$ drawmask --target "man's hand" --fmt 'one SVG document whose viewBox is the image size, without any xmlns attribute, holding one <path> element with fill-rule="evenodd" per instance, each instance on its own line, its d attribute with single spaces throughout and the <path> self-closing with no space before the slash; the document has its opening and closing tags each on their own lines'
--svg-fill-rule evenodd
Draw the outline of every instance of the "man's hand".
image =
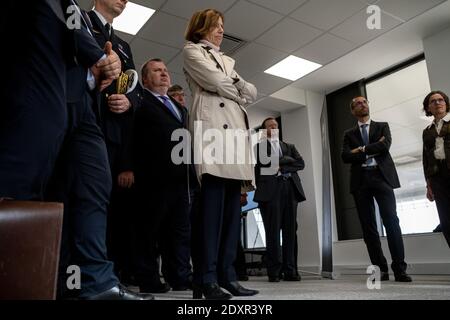
<svg viewBox="0 0 450 320">
<path fill-rule="evenodd" d="M 426 196 L 429 201 L 432 202 L 434 201 L 434 197 L 431 186 L 429 185 L 427 185 L 427 191 Z"/>
<path fill-rule="evenodd" d="M 385 141 L 385 137 L 383 135 L 379 140 L 379 142 L 381 142 Z"/>
<path fill-rule="evenodd" d="M 108 97 L 108 105 L 110 109 L 110 111 L 118 114 L 128 111 L 131 106 L 131 104 L 128 98 L 123 94 L 113 94 Z"/>
<path fill-rule="evenodd" d="M 354 154 L 358 153 L 363 152 L 363 147 L 359 147 L 357 148 L 356 148 L 352 150 L 351 151 L 352 154 Z"/>
<path fill-rule="evenodd" d="M 118 185 L 123 188 L 131 188 L 134 183 L 134 173 L 131 171 L 127 171 L 120 173 L 118 176 Z"/>
<path fill-rule="evenodd" d="M 105 79 L 116 79 L 119 77 L 121 70 L 121 62 L 119 57 L 112 49 L 112 43 L 108 40 L 105 45 L 104 51 L 106 55 L 106 58 L 99 61 L 95 66 L 100 69 Z"/>
<path fill-rule="evenodd" d="M 102 91 L 111 84 L 114 80 L 118 78 L 121 72 L 121 63 L 120 59 L 116 53 L 112 49 L 112 44 L 108 41 L 105 45 L 104 52 L 105 50 L 106 58 L 102 59 L 90 69 L 95 78 L 97 86 L 101 92 Z"/>
</svg>

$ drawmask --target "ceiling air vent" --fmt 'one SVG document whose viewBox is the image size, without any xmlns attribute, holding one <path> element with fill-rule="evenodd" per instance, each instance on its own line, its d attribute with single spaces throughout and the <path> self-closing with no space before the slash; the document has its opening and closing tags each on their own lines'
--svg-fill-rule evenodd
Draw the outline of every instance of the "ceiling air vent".
<svg viewBox="0 0 450 320">
<path fill-rule="evenodd" d="M 243 40 L 230 35 L 224 34 L 220 49 L 223 52 L 227 55 L 230 56 L 236 53 L 240 48 L 246 44 L 246 41 Z"/>
</svg>

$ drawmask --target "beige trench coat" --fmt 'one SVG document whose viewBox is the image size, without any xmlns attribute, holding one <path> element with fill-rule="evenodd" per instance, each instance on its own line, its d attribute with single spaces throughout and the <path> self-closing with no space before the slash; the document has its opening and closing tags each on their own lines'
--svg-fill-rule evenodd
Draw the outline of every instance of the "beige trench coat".
<svg viewBox="0 0 450 320">
<path fill-rule="evenodd" d="M 252 149 L 250 141 L 248 115 L 243 107 L 255 101 L 257 94 L 256 87 L 239 76 L 234 69 L 235 61 L 231 58 L 208 47 L 204 44 L 187 42 L 183 49 L 184 71 L 193 99 L 189 114 L 189 129 L 192 136 L 197 175 L 200 181 L 203 174 L 209 174 L 219 177 L 242 180 L 250 188 L 244 188 L 245 191 L 251 190 L 254 185 L 254 161 L 252 157 Z M 211 138 L 211 134 L 215 137 L 220 134 L 223 139 Z M 231 135 L 236 135 L 238 139 L 231 139 Z M 233 157 L 236 161 L 230 161 Z"/>
</svg>

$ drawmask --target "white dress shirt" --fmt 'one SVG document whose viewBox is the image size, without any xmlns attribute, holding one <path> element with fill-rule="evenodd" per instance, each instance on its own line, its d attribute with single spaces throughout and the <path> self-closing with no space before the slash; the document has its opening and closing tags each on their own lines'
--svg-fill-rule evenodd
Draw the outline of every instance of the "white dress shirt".
<svg viewBox="0 0 450 320">
<path fill-rule="evenodd" d="M 434 155 L 437 160 L 445 160 L 446 158 L 444 146 L 444 138 L 442 137 L 436 137 Z M 429 127 L 430 128 L 434 125 L 436 130 L 438 134 L 439 135 L 442 128 L 444 124 L 444 122 L 449 122 L 450 120 L 450 115 L 448 112 L 447 115 L 436 123 L 435 119 Z"/>
</svg>

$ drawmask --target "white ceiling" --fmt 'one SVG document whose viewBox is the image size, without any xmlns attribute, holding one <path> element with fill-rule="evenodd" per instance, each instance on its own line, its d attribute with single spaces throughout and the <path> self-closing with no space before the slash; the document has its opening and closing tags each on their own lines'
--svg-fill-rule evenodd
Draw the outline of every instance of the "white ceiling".
<svg viewBox="0 0 450 320">
<path fill-rule="evenodd" d="M 173 79 L 187 89 L 182 70 L 182 62 L 180 53 L 183 45 L 183 36 L 188 20 L 194 11 L 206 8 L 215 8 L 225 13 L 225 33 L 246 41 L 246 45 L 232 55 L 236 60 L 236 69 L 245 79 L 255 84 L 259 90 L 259 101 L 251 108 L 270 108 L 279 112 L 292 106 L 278 106 L 280 100 L 267 97 L 288 86 L 325 93 L 332 91 L 360 79 L 371 75 L 423 51 L 422 40 L 427 34 L 450 23 L 450 1 L 438 0 L 287 0 L 133 0 L 133 2 L 158 10 L 136 36 L 118 33 L 122 38 L 130 43 L 137 69 L 150 57 L 159 57 L 166 61 Z M 291 54 L 323 64 L 324 67 L 294 82 L 263 73 L 263 71 Z M 369 3 L 375 3 L 382 8 L 382 30 L 369 30 L 366 26 L 367 13 L 366 9 Z M 79 0 L 80 5 L 87 10 L 92 6 L 92 0 Z"/>
</svg>

